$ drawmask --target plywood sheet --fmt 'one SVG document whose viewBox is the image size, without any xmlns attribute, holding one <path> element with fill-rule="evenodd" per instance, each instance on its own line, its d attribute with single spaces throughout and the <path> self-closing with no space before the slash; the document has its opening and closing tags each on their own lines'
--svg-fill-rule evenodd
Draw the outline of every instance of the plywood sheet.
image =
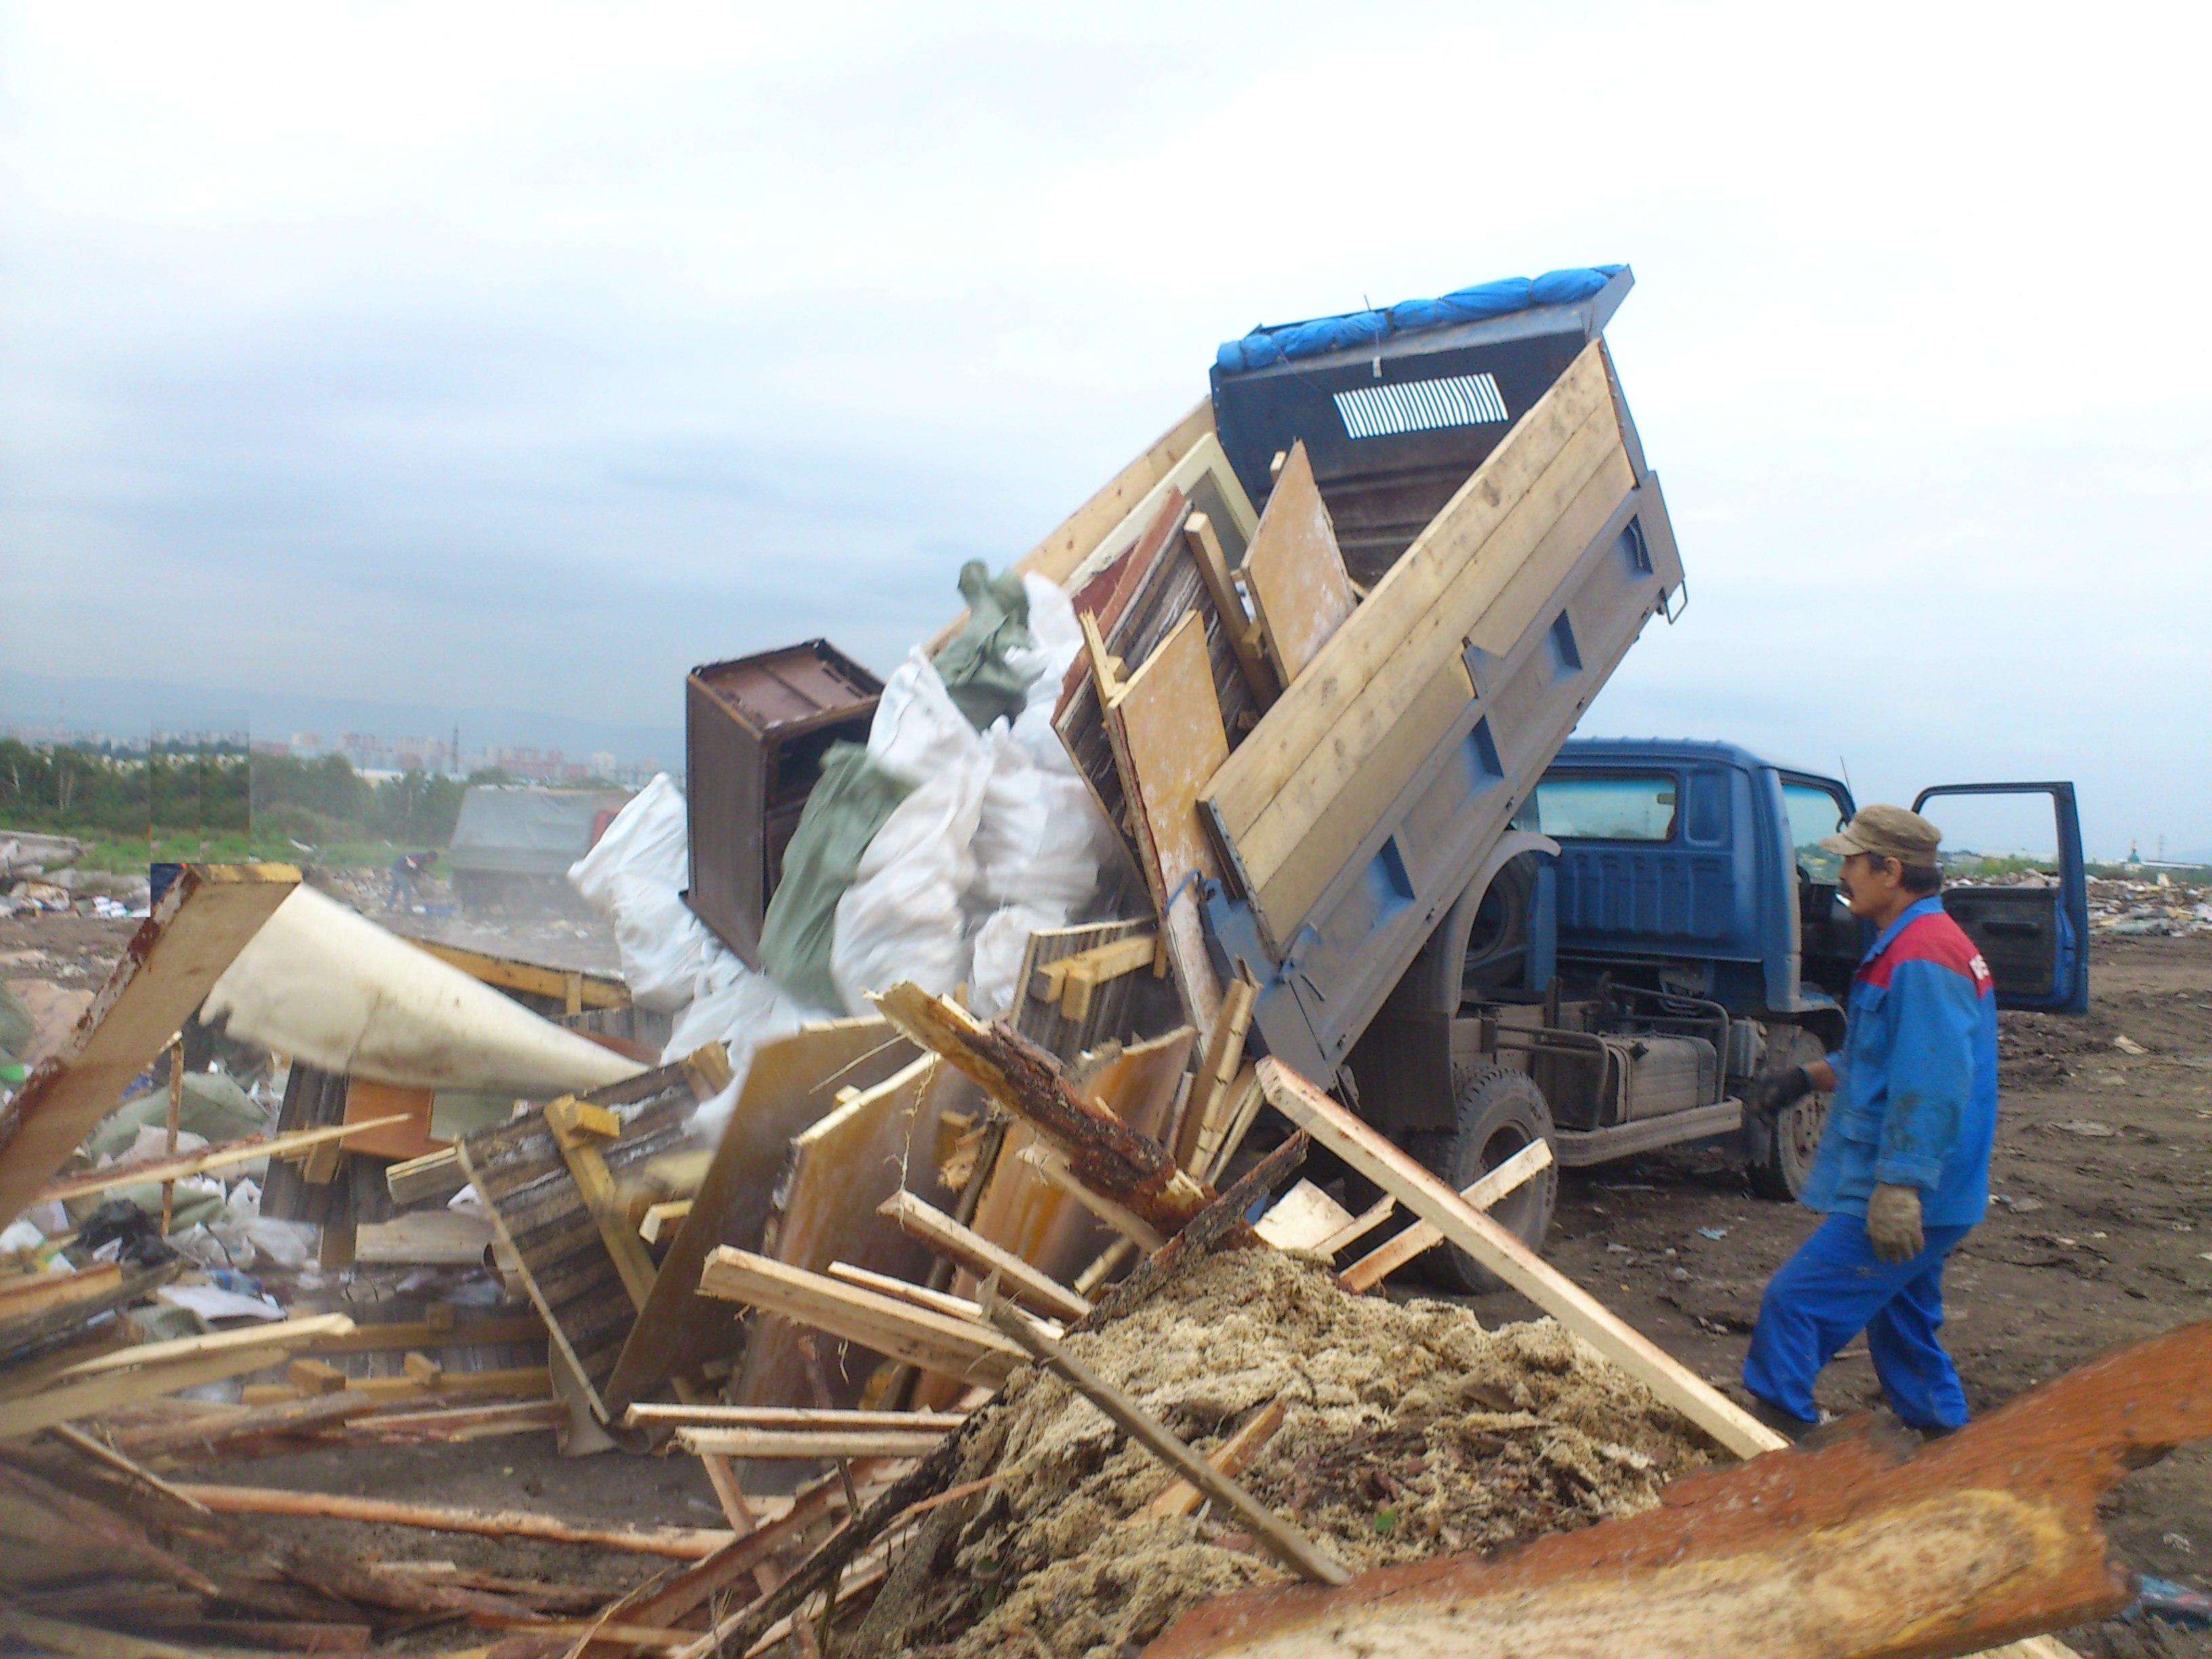
<svg viewBox="0 0 2212 1659">
<path fill-rule="evenodd" d="M 1188 613 L 1156 653 L 1132 676 L 1106 710 L 1108 728 L 1138 834 L 1141 866 L 1166 932 L 1167 946 L 1191 1021 L 1209 1030 L 1219 1010 L 1220 988 L 1204 945 L 1193 878 L 1216 879 L 1220 871 L 1199 817 L 1198 799 L 1230 753 L 1201 617 Z"/>
<path fill-rule="evenodd" d="M 732 1358 L 743 1345 L 741 1309 L 697 1294 L 701 1267 L 715 1247 L 760 1249 L 776 1184 L 784 1171 L 792 1139 L 836 1109 L 841 1089 L 872 1089 L 912 1062 L 916 1050 L 879 1018 L 822 1022 L 758 1047 L 705 1177 L 660 1266 L 652 1291 L 605 1391 L 612 1409 L 620 1409 L 671 1376 L 690 1374 L 708 1359 Z"/>
<path fill-rule="evenodd" d="M 365 1132 L 349 1139 L 348 1151 L 397 1161 L 412 1159 L 441 1149 L 450 1143 L 430 1137 L 429 1129 L 434 1091 L 349 1079 L 343 1122 L 353 1123 L 405 1113 L 409 1121 Z"/>
<path fill-rule="evenodd" d="M 1244 562 L 1245 578 L 1269 654 L 1282 685 L 1291 684 L 1351 616 L 1357 604 L 1328 512 L 1303 441 L 1294 444 L 1260 520 Z"/>
<path fill-rule="evenodd" d="M 933 1253 L 876 1211 L 902 1186 L 942 1208 L 955 1200 L 938 1180 L 934 1161 L 938 1121 L 946 1109 L 981 1111 L 980 1091 L 935 1055 L 925 1055 L 885 1081 L 848 1099 L 793 1140 L 788 1170 L 761 1252 L 787 1265 L 821 1273 L 837 1261 L 921 1284 L 934 1261 Z M 843 1347 L 827 1337 L 815 1339 L 832 1398 L 817 1399 L 799 1341 L 807 1331 L 780 1317 L 763 1315 L 752 1326 L 734 1403 L 756 1406 L 852 1406 L 883 1356 Z"/>
<path fill-rule="evenodd" d="M 0 1225 L 5 1225 L 52 1178 L 84 1137 L 121 1101 L 125 1086 L 160 1054 L 235 957 L 300 883 L 298 870 L 283 865 L 192 866 L 185 869 L 131 940 L 108 981 L 55 1055 L 41 1063 L 0 1112 Z"/>
</svg>

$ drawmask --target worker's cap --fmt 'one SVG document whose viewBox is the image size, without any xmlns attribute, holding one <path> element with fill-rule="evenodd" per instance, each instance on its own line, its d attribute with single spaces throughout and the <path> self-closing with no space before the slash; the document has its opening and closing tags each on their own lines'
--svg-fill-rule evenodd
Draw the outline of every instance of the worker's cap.
<svg viewBox="0 0 2212 1659">
<path fill-rule="evenodd" d="M 1879 859 L 1896 858 L 1908 866 L 1935 866 L 1942 834 L 1937 826 L 1920 814 L 1894 805 L 1876 804 L 1862 806 L 1841 831 L 1823 839 L 1819 844 L 1823 849 L 1842 855 L 1865 854 Z"/>
</svg>

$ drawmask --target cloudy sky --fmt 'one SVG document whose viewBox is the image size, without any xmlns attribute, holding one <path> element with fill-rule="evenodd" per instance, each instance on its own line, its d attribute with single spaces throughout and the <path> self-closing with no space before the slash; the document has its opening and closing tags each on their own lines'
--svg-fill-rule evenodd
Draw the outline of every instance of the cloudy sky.
<svg viewBox="0 0 2212 1659">
<path fill-rule="evenodd" d="M 1014 556 L 1202 392 L 1214 344 L 1249 327 L 1568 264 L 1629 260 L 1639 281 L 1609 336 L 1690 569 L 1688 614 L 1634 650 L 1584 731 L 1730 737 L 1802 763 L 1846 766 L 1864 799 L 1973 775 L 2078 779 L 2094 850 L 2212 848 L 2211 325 L 2195 288 L 2207 261 L 2203 22 L 2194 9 L 1482 4 L 1437 7 L 892 7 L 44 5 L 0 9 L 0 659 L 40 675 L 131 677 L 677 724 L 686 665 L 821 632 L 884 669 L 951 610 L 958 562 Z"/>
</svg>

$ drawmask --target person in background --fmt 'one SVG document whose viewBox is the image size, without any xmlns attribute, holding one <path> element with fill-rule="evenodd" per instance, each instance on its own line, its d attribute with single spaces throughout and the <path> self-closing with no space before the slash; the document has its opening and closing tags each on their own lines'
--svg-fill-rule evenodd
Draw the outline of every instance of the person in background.
<svg viewBox="0 0 2212 1659">
<path fill-rule="evenodd" d="M 1890 1408 L 1908 1425 L 1929 1436 L 1950 1432 L 1968 1420 L 1959 1374 L 1941 1344 L 1942 1272 L 1949 1255 L 1984 1213 L 1997 1105 L 1996 996 L 1991 975 L 1979 951 L 1941 905 L 1938 827 L 1896 805 L 1869 805 L 1820 846 L 1842 856 L 1838 896 L 1877 931 L 1850 987 L 1844 1045 L 1824 1060 L 1761 1077 L 1747 1091 L 1746 1109 L 1769 1115 L 1814 1091 L 1832 1093 L 1822 1137 L 1801 1201 L 1826 1217 L 1767 1285 L 1741 1377 L 1763 1420 L 1795 1438 L 1818 1423 L 1814 1382 L 1824 1366 L 1862 1330 Z"/>
</svg>

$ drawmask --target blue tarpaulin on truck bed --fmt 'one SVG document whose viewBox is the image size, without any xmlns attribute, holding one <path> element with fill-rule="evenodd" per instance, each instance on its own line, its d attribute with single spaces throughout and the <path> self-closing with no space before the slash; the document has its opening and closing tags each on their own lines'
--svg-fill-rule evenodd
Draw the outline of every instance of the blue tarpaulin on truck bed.
<svg viewBox="0 0 2212 1659">
<path fill-rule="evenodd" d="M 1223 343 L 1216 356 L 1219 368 L 1232 374 L 1341 349 L 1374 344 L 1409 331 L 1486 319 L 1542 306 L 1573 303 L 1592 295 L 1626 267 L 1613 264 L 1553 270 L 1534 278 L 1506 278 L 1457 290 L 1437 298 L 1411 300 L 1389 307 L 1254 330 L 1241 339 Z"/>
</svg>

